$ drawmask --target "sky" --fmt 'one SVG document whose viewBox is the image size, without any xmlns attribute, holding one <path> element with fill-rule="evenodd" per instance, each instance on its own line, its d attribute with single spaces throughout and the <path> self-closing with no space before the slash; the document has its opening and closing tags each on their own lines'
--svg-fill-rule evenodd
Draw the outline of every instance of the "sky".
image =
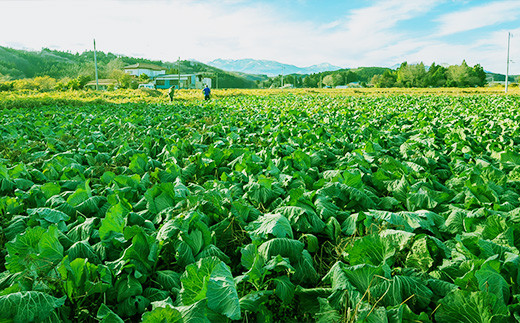
<svg viewBox="0 0 520 323">
<path fill-rule="evenodd" d="M 88 0 L 0 0 L 0 46 L 30 50 L 46 48 L 80 53 L 92 49 L 94 38 L 98 50 L 122 55 L 166 61 L 176 61 L 178 57 L 206 62 L 216 59 L 238 59 L 247 58 L 271 60 L 303 67 L 325 62 L 345 68 L 368 66 L 394 67 L 402 62 L 432 64 L 460 64 L 464 58 L 470 66 L 481 64 L 485 70 L 505 74 L 506 69 L 508 31 L 513 35 L 510 39 L 510 74 L 520 74 L 520 0 L 495 1 L 475 0 L 224 0 Z"/>
</svg>

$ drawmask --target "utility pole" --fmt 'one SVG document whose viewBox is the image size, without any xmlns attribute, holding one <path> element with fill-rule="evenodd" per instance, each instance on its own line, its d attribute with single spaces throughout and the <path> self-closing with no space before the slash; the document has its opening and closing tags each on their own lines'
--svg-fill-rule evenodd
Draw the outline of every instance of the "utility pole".
<svg viewBox="0 0 520 323">
<path fill-rule="evenodd" d="M 95 69 L 96 86 L 96 90 L 100 89 L 99 88 L 98 73 L 97 63 L 96 50 L 96 46 L 95 39 L 93 40 L 94 48 L 94 53 Z"/>
<path fill-rule="evenodd" d="M 178 57 L 178 83 L 179 89 L 181 88 L 180 85 L 181 85 L 180 80 L 180 57 Z"/>
<path fill-rule="evenodd" d="M 284 83 L 284 68 L 286 67 L 282 66 L 282 70 L 281 81 L 281 86 L 283 89 Z"/>
<path fill-rule="evenodd" d="M 508 91 L 508 85 L 509 69 L 509 65 L 510 61 L 509 57 L 510 41 L 511 34 L 512 33 L 508 32 L 508 38 L 507 55 L 506 73 L 505 86 L 505 93 L 509 92 Z"/>
</svg>

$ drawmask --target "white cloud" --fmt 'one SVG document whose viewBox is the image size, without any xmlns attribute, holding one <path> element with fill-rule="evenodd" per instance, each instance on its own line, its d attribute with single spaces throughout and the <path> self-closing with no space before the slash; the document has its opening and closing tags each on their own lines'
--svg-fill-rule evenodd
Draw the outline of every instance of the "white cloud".
<svg viewBox="0 0 520 323">
<path fill-rule="evenodd" d="M 470 44 L 449 44 L 440 37 L 425 36 L 417 39 L 413 31 L 398 29 L 401 22 L 428 15 L 431 10 L 443 1 L 423 0 L 418 1 L 396 0 L 372 2 L 369 6 L 344 13 L 343 18 L 319 23 L 308 21 L 293 21 L 288 15 L 278 11 L 275 6 L 260 1 L 232 0 L 183 1 L 179 0 L 119 1 L 47 1 L 10 1 L 0 0 L 0 10 L 3 14 L 0 24 L 0 30 L 9 31 L 0 33 L 0 46 L 25 47 L 35 49 L 46 47 L 80 52 L 92 49 L 92 39 L 96 38 L 97 48 L 102 51 L 174 62 L 179 56 L 183 59 L 193 58 L 204 62 L 217 58 L 244 58 L 269 59 L 304 66 L 325 62 L 346 67 L 369 66 L 390 66 L 403 61 L 414 62 L 418 61 L 457 64 L 465 57 L 471 65 L 480 62 L 487 69 L 491 69 L 493 58 L 483 58 L 482 55 L 497 55 L 503 51 L 504 44 L 499 48 L 499 34 L 483 34 L 482 43 Z M 441 26 L 447 26 L 450 19 L 445 15 Z"/>
<path fill-rule="evenodd" d="M 412 4 L 408 1 L 379 1 L 369 7 L 356 10 L 349 14 L 345 12 L 345 19 L 318 25 L 312 22 L 292 21 L 272 7 L 258 2 L 253 3 L 241 0 L 216 1 L 100 1 L 88 2 L 78 1 L 5 1 L 0 3 L 7 15 L 0 22 L 0 29 L 10 28 L 13 32 L 2 34 L 0 41 L 5 45 L 25 42 L 31 48 L 52 47 L 81 51 L 92 48 L 92 37 L 97 39 L 98 49 L 131 55 L 139 54 L 151 58 L 167 60 L 174 60 L 179 56 L 185 58 L 192 57 L 203 61 L 220 57 L 239 58 L 247 57 L 271 59 L 302 65 L 308 65 L 326 61 L 333 61 L 338 64 L 354 62 L 371 50 L 394 42 L 405 36 L 392 30 L 398 22 L 425 12 L 439 1 L 427 0 L 416 1 Z"/>
<path fill-rule="evenodd" d="M 396 48 L 388 48 L 372 53 L 374 60 L 381 56 L 386 52 L 391 53 L 403 53 L 393 62 L 398 63 L 405 61 L 416 63 L 421 61 L 428 65 L 434 62 L 438 64 L 460 64 L 464 59 L 471 66 L 479 64 L 489 71 L 505 74 L 506 68 L 507 36 L 507 30 L 499 30 L 497 31 L 482 33 L 480 41 L 469 43 L 448 43 L 444 41 L 432 39 L 420 40 L 407 40 L 395 45 Z M 520 57 L 520 37 L 511 39 L 510 56 L 514 62 L 510 66 L 510 74 L 520 74 L 520 60 L 516 61 L 514 59 Z M 520 35 L 520 28 L 510 31 L 514 34 Z M 416 49 L 412 48 L 417 44 Z"/>
<path fill-rule="evenodd" d="M 439 31 L 437 36 L 444 36 L 467 31 L 511 21 L 518 21 L 520 14 L 520 1 L 497 1 L 484 5 L 472 7 L 466 10 L 446 14 L 440 17 L 436 20 L 440 23 Z"/>
</svg>

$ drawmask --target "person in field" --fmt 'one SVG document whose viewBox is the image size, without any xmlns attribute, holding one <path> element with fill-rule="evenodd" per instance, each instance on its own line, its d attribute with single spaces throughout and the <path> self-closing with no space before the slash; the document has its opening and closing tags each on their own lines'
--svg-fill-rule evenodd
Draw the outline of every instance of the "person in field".
<svg viewBox="0 0 520 323">
<path fill-rule="evenodd" d="M 210 99 L 210 95 L 211 91 L 209 87 L 208 86 L 207 84 L 203 90 L 203 92 L 205 100 L 209 100 Z"/>
<path fill-rule="evenodd" d="M 170 100 L 170 102 L 174 102 L 173 101 L 175 86 L 171 86 L 168 91 L 168 95 Z"/>
</svg>

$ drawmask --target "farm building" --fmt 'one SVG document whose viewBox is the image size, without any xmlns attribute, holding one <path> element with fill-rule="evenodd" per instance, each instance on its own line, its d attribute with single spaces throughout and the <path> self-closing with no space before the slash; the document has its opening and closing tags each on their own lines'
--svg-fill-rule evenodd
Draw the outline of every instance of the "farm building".
<svg viewBox="0 0 520 323">
<path fill-rule="evenodd" d="M 118 84 L 117 80 L 113 79 L 99 79 L 97 84 L 95 80 L 88 82 L 85 86 L 85 88 L 95 90 L 98 83 L 99 87 L 99 91 L 100 90 L 117 89 L 118 85 Z"/>
<path fill-rule="evenodd" d="M 203 74 L 197 73 L 199 74 L 175 74 L 161 75 L 155 78 L 154 82 L 157 89 L 167 89 L 173 86 L 177 88 L 198 89 L 202 89 L 206 85 L 211 86 L 211 79 L 203 77 Z M 180 86 L 178 85 L 180 80 Z"/>
<path fill-rule="evenodd" d="M 144 63 L 136 63 L 138 64 L 131 65 L 124 67 L 124 69 L 125 73 L 138 77 L 142 74 L 145 74 L 152 79 L 160 75 L 165 75 L 166 73 L 166 68 L 157 65 Z"/>
</svg>

